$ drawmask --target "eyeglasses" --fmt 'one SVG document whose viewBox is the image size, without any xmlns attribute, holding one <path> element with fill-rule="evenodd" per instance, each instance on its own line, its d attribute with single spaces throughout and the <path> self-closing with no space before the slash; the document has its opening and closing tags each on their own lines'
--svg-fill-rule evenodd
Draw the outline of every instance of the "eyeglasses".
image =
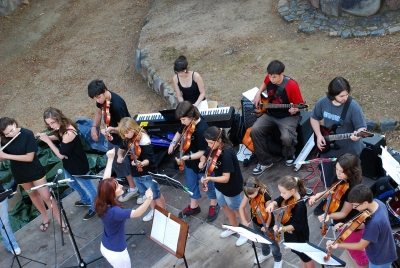
<svg viewBox="0 0 400 268">
<path fill-rule="evenodd" d="M 356 209 L 361 205 L 363 204 L 354 205 L 353 203 L 352 207 L 353 205 L 353 209 Z"/>
<path fill-rule="evenodd" d="M 14 124 L 12 129 L 6 134 L 5 135 L 4 133 L 5 137 L 10 137 L 10 134 L 14 133 L 16 129 L 16 125 Z"/>
</svg>

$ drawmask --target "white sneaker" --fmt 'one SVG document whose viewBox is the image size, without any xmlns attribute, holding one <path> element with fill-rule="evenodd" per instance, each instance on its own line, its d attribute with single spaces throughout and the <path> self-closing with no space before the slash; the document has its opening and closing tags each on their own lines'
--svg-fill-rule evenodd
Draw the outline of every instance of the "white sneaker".
<svg viewBox="0 0 400 268">
<path fill-rule="evenodd" d="M 130 191 L 128 190 L 122 195 L 118 197 L 118 201 L 121 202 L 125 202 L 129 200 L 134 197 L 139 195 L 138 190 L 138 189 L 133 190 L 135 191 Z"/>
<path fill-rule="evenodd" d="M 249 239 L 243 236 L 241 234 L 239 238 L 236 242 L 236 246 L 239 246 L 237 247 L 244 245 L 247 241 Z"/>
<path fill-rule="evenodd" d="M 138 205 L 143 204 L 146 199 L 146 196 L 145 195 L 141 196 L 141 194 L 137 199 L 137 203 Z"/>
<path fill-rule="evenodd" d="M 273 166 L 273 163 L 270 163 L 270 164 L 263 166 L 265 165 L 257 164 L 257 166 L 253 169 L 252 174 L 255 175 L 259 175 L 263 173 L 264 171 Z"/>
<path fill-rule="evenodd" d="M 228 229 L 226 230 L 220 234 L 221 239 L 222 238 L 225 238 L 231 236 L 231 235 L 236 233 L 237 232 Z"/>
<path fill-rule="evenodd" d="M 258 257 L 258 261 L 260 264 L 267 260 L 268 259 L 272 257 L 272 252 L 269 252 L 271 253 L 266 256 L 261 253 L 262 254 L 257 255 Z M 254 262 L 256 264 L 257 264 L 257 260 L 255 257 Z"/>
<path fill-rule="evenodd" d="M 282 260 L 279 262 L 274 262 L 274 268 L 282 268 L 282 265 L 283 261 Z"/>
<path fill-rule="evenodd" d="M 19 248 L 14 248 L 15 254 L 16 255 L 20 255 L 21 253 L 21 249 Z M 14 252 L 11 250 L 10 252 L 14 255 Z"/>
<path fill-rule="evenodd" d="M 144 217 L 143 216 L 143 220 L 144 222 L 151 221 L 153 218 L 154 210 L 150 210 L 148 214 Z"/>
</svg>

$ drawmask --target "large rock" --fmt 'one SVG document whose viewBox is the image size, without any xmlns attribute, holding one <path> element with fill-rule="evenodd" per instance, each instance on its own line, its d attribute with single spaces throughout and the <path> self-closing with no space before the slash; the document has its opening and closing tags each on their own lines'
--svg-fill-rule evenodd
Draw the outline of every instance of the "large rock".
<svg viewBox="0 0 400 268">
<path fill-rule="evenodd" d="M 342 4 L 342 10 L 350 14 L 358 16 L 370 16 L 374 14 L 380 9 L 381 1 L 382 0 L 344 0 Z"/>
<path fill-rule="evenodd" d="M 315 8 L 319 8 L 320 6 L 320 0 L 310 0 L 311 5 Z"/>
<path fill-rule="evenodd" d="M 18 5 L 22 3 L 24 1 L 22 0 L 0 0 L 0 18 L 8 15 L 12 13 L 12 11 L 16 9 Z"/>
<path fill-rule="evenodd" d="M 389 8 L 389 9 L 393 10 L 397 10 L 400 9 L 400 0 L 384 0 L 384 2 Z"/>
<path fill-rule="evenodd" d="M 320 4 L 322 12 L 328 15 L 339 16 L 341 15 L 341 8 L 342 2 L 343 0 L 320 0 Z M 348 0 L 345 0 L 346 1 Z"/>
</svg>

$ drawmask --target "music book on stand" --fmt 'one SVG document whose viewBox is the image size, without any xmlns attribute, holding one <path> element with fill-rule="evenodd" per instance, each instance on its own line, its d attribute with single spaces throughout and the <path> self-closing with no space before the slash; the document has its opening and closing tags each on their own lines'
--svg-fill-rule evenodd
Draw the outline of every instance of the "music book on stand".
<svg viewBox="0 0 400 268">
<path fill-rule="evenodd" d="M 339 266 L 343 267 L 347 264 L 332 254 L 329 260 L 325 262 L 324 258 L 327 254 L 325 250 L 309 242 L 303 243 L 291 243 L 283 242 L 284 245 L 292 249 L 305 254 L 318 263 L 322 265 Z"/>
<path fill-rule="evenodd" d="M 188 233 L 188 224 L 183 221 L 177 217 L 173 215 L 166 210 L 156 205 L 153 218 L 151 232 L 149 238 L 161 246 L 169 252 L 178 258 L 184 258 L 184 254 L 185 250 Z"/>
</svg>

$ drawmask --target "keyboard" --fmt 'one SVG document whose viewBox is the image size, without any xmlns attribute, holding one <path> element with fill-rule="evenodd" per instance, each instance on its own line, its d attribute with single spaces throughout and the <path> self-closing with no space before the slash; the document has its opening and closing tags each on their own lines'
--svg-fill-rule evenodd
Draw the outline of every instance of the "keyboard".
<svg viewBox="0 0 400 268">
<path fill-rule="evenodd" d="M 167 132 L 171 132 L 175 133 L 179 128 L 181 124 L 179 120 L 170 121 L 166 121 L 163 116 L 159 113 L 151 113 L 147 114 L 137 114 L 132 118 L 150 134 L 159 134 Z M 216 126 L 222 128 L 230 128 L 234 119 L 235 109 L 232 105 L 231 107 L 209 108 L 210 109 L 200 111 L 200 113 L 205 120 L 209 126 Z"/>
</svg>

